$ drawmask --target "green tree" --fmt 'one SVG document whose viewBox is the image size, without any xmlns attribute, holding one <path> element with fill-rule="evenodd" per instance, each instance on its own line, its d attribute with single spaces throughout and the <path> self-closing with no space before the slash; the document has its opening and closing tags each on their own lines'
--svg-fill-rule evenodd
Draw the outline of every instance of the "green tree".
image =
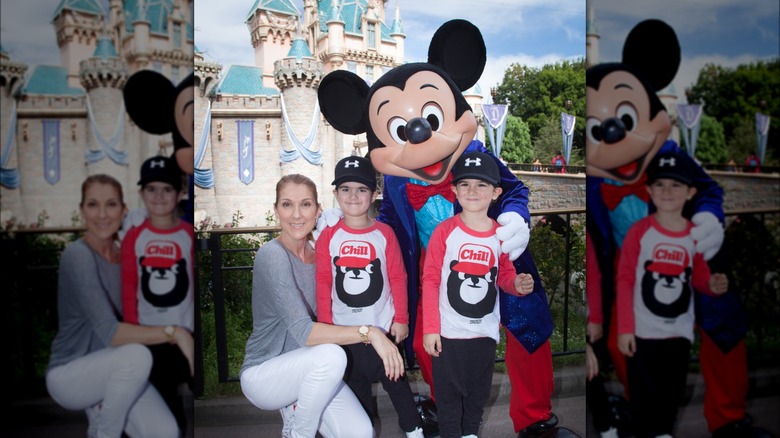
<svg viewBox="0 0 780 438">
<path fill-rule="evenodd" d="M 495 98 L 495 102 L 507 102 L 512 115 L 521 119 L 527 123 L 530 131 L 531 138 L 536 139 L 552 118 L 558 125 L 558 131 L 560 136 L 560 118 L 562 111 L 576 116 L 576 120 L 571 161 L 575 161 L 575 157 L 584 157 L 585 95 L 585 61 L 581 58 L 573 61 L 567 60 L 537 68 L 514 64 L 505 71 L 502 83 L 498 85 Z"/>
<path fill-rule="evenodd" d="M 772 115 L 768 141 L 768 145 L 777 145 L 780 132 L 780 79 L 780 57 L 769 61 L 760 61 L 730 69 L 712 64 L 708 64 L 700 71 L 696 84 L 692 87 L 687 100 L 692 103 L 704 103 L 708 115 L 716 118 L 723 126 L 727 143 L 731 146 L 734 141 L 741 145 L 746 134 L 741 128 L 746 118 L 753 123 L 756 112 Z M 780 158 L 780 152 L 777 147 L 768 146 L 766 159 L 776 164 Z M 755 146 L 755 127 L 750 135 Z M 736 138 L 739 134 L 743 138 Z"/>
<path fill-rule="evenodd" d="M 715 118 L 707 115 L 702 115 L 699 136 L 697 143 L 695 155 L 697 159 L 705 163 L 725 163 L 729 157 L 727 149 L 723 127 Z"/>
<path fill-rule="evenodd" d="M 737 165 L 744 165 L 748 156 L 756 152 L 757 140 L 756 142 L 755 120 L 749 117 L 744 117 L 737 122 L 732 135 L 727 142 L 727 154 L 735 159 Z M 769 158 L 771 148 L 767 147 L 767 158 Z"/>
<path fill-rule="evenodd" d="M 546 121 L 533 141 L 533 156 L 539 158 L 543 164 L 549 164 L 558 151 L 562 151 L 562 136 L 560 123 L 559 119 L 555 119 L 549 118 Z"/>
<path fill-rule="evenodd" d="M 507 115 L 504 139 L 502 145 L 501 158 L 507 162 L 512 163 L 530 163 L 533 159 L 533 150 L 530 133 L 528 126 L 525 122 L 518 118 L 511 115 Z M 489 137 L 486 135 L 489 146 L 490 144 Z"/>
</svg>

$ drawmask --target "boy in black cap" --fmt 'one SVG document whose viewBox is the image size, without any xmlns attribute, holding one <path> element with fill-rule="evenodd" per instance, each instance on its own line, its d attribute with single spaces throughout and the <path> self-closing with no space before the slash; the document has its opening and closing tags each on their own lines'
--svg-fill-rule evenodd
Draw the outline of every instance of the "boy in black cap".
<svg viewBox="0 0 780 438">
<path fill-rule="evenodd" d="M 517 274 L 507 254 L 502 252 L 495 231 L 499 224 L 488 216 L 488 208 L 501 194 L 499 169 L 494 159 L 483 152 L 471 152 L 460 156 L 453 167 L 453 190 L 462 209 L 460 213 L 438 225 L 431 236 L 426 253 L 423 271 L 423 341 L 426 352 L 432 356 L 433 376 L 441 437 L 474 437 L 478 435 L 484 409 L 490 394 L 496 346 L 499 341 L 499 312 L 498 287 L 506 293 L 524 295 L 532 292 L 534 283 L 531 274 Z"/>
<path fill-rule="evenodd" d="M 142 223 L 127 230 L 122 242 L 122 309 L 124 322 L 142 325 L 164 326 L 166 336 L 173 341 L 176 330 L 194 331 L 194 238 L 192 225 L 180 219 L 177 213 L 179 203 L 184 195 L 182 188 L 182 173 L 174 160 L 164 156 L 156 156 L 146 160 L 142 165 L 139 178 L 140 195 L 148 215 Z M 153 356 L 153 365 L 149 381 L 156 387 L 176 418 L 181 431 L 185 431 L 186 423 L 182 401 L 178 388 L 182 382 L 191 383 L 193 368 L 179 348 L 174 343 L 149 346 Z"/>
<path fill-rule="evenodd" d="M 388 335 L 398 344 L 409 335 L 406 282 L 406 273 L 395 234 L 388 225 L 376 221 L 367 214 L 376 196 L 376 173 L 369 159 L 357 156 L 349 156 L 339 161 L 335 168 L 334 193 L 344 216 L 337 224 L 324 230 L 316 241 L 317 321 L 336 325 L 359 326 L 361 335 L 367 341 L 369 331 L 378 330 Z M 379 379 L 390 398 L 399 417 L 399 425 L 406 433 L 407 437 L 423 438 L 422 423 L 417 411 L 410 386 L 404 377 L 394 382 L 385 376 L 383 362 L 374 348 L 362 343 L 344 346 L 351 361 L 346 381 L 369 415 L 373 418 L 372 383 Z"/>
<path fill-rule="evenodd" d="M 693 290 L 716 296 L 727 292 L 728 282 L 726 274 L 712 274 L 701 253 L 695 252 L 695 242 L 690 233 L 693 224 L 681 214 L 686 203 L 695 195 L 696 189 L 692 184 L 692 171 L 688 161 L 673 152 L 657 154 L 647 168 L 647 189 L 656 210 L 653 214 L 635 223 L 628 231 L 621 250 L 617 272 L 617 318 L 618 348 L 627 358 L 627 378 L 636 430 L 649 437 L 672 435 L 679 405 L 684 394 L 690 349 L 694 336 Z"/>
</svg>

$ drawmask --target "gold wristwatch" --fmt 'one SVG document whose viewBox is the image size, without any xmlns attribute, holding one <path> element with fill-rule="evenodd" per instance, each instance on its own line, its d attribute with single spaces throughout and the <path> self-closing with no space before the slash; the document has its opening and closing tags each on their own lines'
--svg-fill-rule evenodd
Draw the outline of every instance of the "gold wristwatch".
<svg viewBox="0 0 780 438">
<path fill-rule="evenodd" d="M 169 325 L 164 328 L 164 332 L 166 335 L 169 342 L 173 341 L 176 330 L 176 326 Z"/>
<path fill-rule="evenodd" d="M 368 336 L 370 332 L 370 327 L 368 326 L 362 325 L 358 330 L 358 332 L 360 336 L 363 343 L 369 343 L 369 339 Z"/>
</svg>

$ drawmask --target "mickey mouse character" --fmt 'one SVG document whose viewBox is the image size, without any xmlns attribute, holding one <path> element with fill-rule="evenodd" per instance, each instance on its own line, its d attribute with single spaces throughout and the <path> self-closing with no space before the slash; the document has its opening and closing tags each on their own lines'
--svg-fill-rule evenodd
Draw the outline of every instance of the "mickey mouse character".
<svg viewBox="0 0 780 438">
<path fill-rule="evenodd" d="M 702 168 L 674 142 L 668 139 L 672 125 L 669 115 L 656 93 L 671 83 L 677 72 L 680 62 L 680 46 L 674 30 L 661 20 L 646 20 L 636 25 L 629 34 L 624 45 L 621 62 L 600 64 L 589 68 L 586 73 L 587 118 L 586 123 L 586 175 L 588 218 L 587 225 L 588 239 L 594 244 L 587 250 L 596 256 L 598 269 L 594 272 L 588 271 L 588 277 L 598 277 L 598 287 L 588 287 L 588 303 L 602 302 L 602 306 L 589 309 L 588 336 L 590 343 L 598 340 L 604 331 L 608 332 L 608 349 L 620 380 L 626 385 L 625 361 L 617 350 L 616 330 L 609 325 L 614 321 L 615 263 L 629 227 L 654 210 L 645 187 L 646 167 L 658 153 L 675 152 L 691 167 L 697 193 L 683 212 L 693 223 L 692 235 L 696 242 L 696 250 L 712 263 L 723 241 L 723 191 Z M 702 345 L 700 359 L 708 390 L 705 395 L 705 416 L 712 431 L 744 419 L 747 376 L 744 337 L 746 330 L 739 300 L 734 292 L 718 298 L 696 293 L 697 323 L 701 329 Z"/>
<path fill-rule="evenodd" d="M 432 385 L 430 356 L 423 350 L 421 330 L 415 330 L 420 320 L 419 300 L 421 264 L 431 234 L 437 225 L 460 210 L 451 188 L 451 169 L 458 157 L 468 151 L 480 151 L 490 154 L 500 168 L 502 196 L 490 209 L 489 215 L 502 225 L 496 232 L 517 271 L 533 274 L 535 291 L 524 297 L 500 293 L 501 321 L 508 333 L 506 361 L 511 384 L 510 414 L 516 430 L 525 436 L 554 428 L 558 420 L 551 410 L 553 383 L 551 352 L 548 339 L 552 332 L 552 321 L 543 287 L 531 254 L 525 250 L 529 236 L 528 188 L 479 141 L 473 140 L 478 126 L 472 110 L 461 93 L 478 82 L 486 61 L 486 50 L 480 31 L 467 20 L 452 20 L 442 25 L 433 36 L 428 53 L 428 62 L 404 64 L 384 73 L 370 88 L 363 79 L 351 72 L 340 70 L 329 73 L 320 84 L 318 94 L 322 114 L 335 129 L 346 134 L 366 133 L 370 159 L 376 170 L 384 175 L 383 202 L 377 219 L 393 228 L 399 240 L 408 276 L 409 309 L 419 309 L 410 313 L 410 329 L 414 342 L 406 344 L 406 357 L 412 364 L 415 351 L 426 383 Z"/>
</svg>

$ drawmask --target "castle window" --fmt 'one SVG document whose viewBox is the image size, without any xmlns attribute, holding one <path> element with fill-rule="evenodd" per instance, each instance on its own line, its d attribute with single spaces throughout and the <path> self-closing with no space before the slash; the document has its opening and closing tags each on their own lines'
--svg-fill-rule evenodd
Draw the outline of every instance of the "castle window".
<svg viewBox="0 0 780 438">
<path fill-rule="evenodd" d="M 353 61 L 347 61 L 347 70 L 351 72 L 357 74 L 357 63 Z"/>
<path fill-rule="evenodd" d="M 163 68 L 161 63 L 157 61 L 153 61 L 155 62 L 152 62 L 152 69 L 157 72 L 162 74 L 163 72 Z"/>
<path fill-rule="evenodd" d="M 172 65 L 171 68 L 171 78 L 170 78 L 172 82 L 177 83 L 179 82 L 180 72 L 180 67 L 177 65 Z"/>
<path fill-rule="evenodd" d="M 366 75 L 365 79 L 368 84 L 372 84 L 374 80 L 374 66 L 370 65 L 366 65 Z"/>
<path fill-rule="evenodd" d="M 173 47 L 178 48 L 182 47 L 181 28 L 181 24 L 179 23 L 174 23 L 172 27 L 173 39 Z"/>
<path fill-rule="evenodd" d="M 376 47 L 376 43 L 375 24 L 373 23 L 368 23 L 367 26 L 367 46 L 370 48 L 374 48 Z"/>
</svg>

